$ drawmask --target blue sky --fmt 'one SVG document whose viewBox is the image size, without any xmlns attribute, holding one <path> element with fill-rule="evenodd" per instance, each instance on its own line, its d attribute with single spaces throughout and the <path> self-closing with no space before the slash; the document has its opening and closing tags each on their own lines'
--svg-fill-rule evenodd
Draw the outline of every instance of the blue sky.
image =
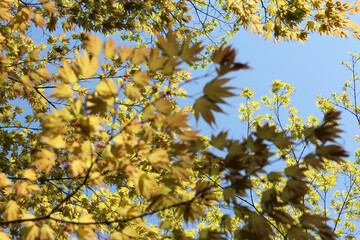
<svg viewBox="0 0 360 240">
<path fill-rule="evenodd" d="M 341 64 L 344 60 L 348 61 L 350 58 L 349 52 L 356 53 L 360 52 L 360 40 L 351 37 L 344 39 L 317 35 L 313 34 L 307 43 L 302 44 L 298 42 L 282 42 L 275 44 L 272 40 L 268 40 L 246 31 L 242 31 L 230 39 L 230 43 L 237 51 L 237 61 L 245 63 L 248 62 L 252 69 L 244 71 L 240 71 L 233 74 L 234 78 L 228 85 L 238 88 L 232 92 L 237 94 L 241 92 L 241 88 L 248 87 L 254 90 L 256 100 L 270 91 L 272 81 L 279 80 L 289 83 L 294 86 L 295 91 L 292 97 L 292 102 L 291 106 L 296 107 L 299 111 L 299 115 L 305 116 L 305 120 L 308 115 L 312 114 L 322 119 L 322 115 L 316 106 L 316 95 L 320 94 L 324 97 L 330 97 L 333 92 L 341 93 L 345 81 L 351 79 L 351 73 L 346 67 Z M 238 110 L 239 104 L 244 101 L 239 97 L 234 97 L 228 100 L 230 105 L 223 108 L 227 114 L 216 114 L 217 127 L 213 129 L 206 127 L 204 122 L 200 121 L 197 125 L 197 128 L 202 129 L 204 133 L 218 132 L 221 130 L 229 130 L 230 136 L 237 138 L 244 135 L 245 127 L 238 117 Z M 352 138 L 353 130 L 358 130 L 355 118 L 347 113 L 343 113 L 341 124 L 346 132 L 343 136 L 346 147 L 349 151 L 353 151 L 356 146 L 355 142 Z M 203 82 L 193 86 L 184 87 L 191 93 L 189 94 L 201 91 L 201 86 L 206 83 L 206 79 Z M 193 75 L 203 75 L 208 70 L 196 70 Z"/>
</svg>

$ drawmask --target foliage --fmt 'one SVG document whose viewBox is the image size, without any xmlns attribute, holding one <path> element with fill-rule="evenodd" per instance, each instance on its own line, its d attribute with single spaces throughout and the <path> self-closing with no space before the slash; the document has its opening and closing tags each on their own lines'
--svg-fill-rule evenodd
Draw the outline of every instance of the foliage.
<svg viewBox="0 0 360 240">
<path fill-rule="evenodd" d="M 345 37 L 351 32 L 357 38 L 359 29 L 347 16 L 359 12 L 358 2 L 354 4 L 329 1 L 218 1 L 214 3 L 203 1 L 159 1 L 65 0 L 47 1 L 0 0 L 0 147 L 0 210 L 1 239 L 67 239 L 71 237 L 82 239 L 110 238 L 114 240 L 133 239 L 333 239 L 347 230 L 353 231 L 355 227 L 351 221 L 341 224 L 341 215 L 346 211 L 347 219 L 358 219 L 357 202 L 352 200 L 358 193 L 358 165 L 343 161 L 348 155 L 336 141 L 341 131 L 338 126 L 339 112 L 333 111 L 336 105 L 349 111 L 359 119 L 356 92 L 357 75 L 353 74 L 353 82 L 346 82 L 343 95 L 334 95 L 332 100 L 319 97 L 319 105 L 325 114 L 322 122 L 310 116 L 307 124 L 303 124 L 295 109 L 289 108 L 289 124 L 283 127 L 278 109 L 289 106 L 293 87 L 280 81 L 274 81 L 270 95 L 262 98 L 261 102 L 271 109 L 271 114 L 254 117 L 255 110 L 260 107 L 260 102 L 253 100 L 252 90 L 244 89 L 240 95 L 246 98 L 246 103 L 240 107 L 240 116 L 248 125 L 248 134 L 244 138 L 230 139 L 226 131 L 208 138 L 191 128 L 188 121 L 193 115 L 197 120 L 201 118 L 211 126 L 216 125 L 215 112 L 222 112 L 221 104 L 226 104 L 225 98 L 235 96 L 234 88 L 226 85 L 230 80 L 229 73 L 250 68 L 247 64 L 236 62 L 234 49 L 225 45 L 227 36 L 231 36 L 242 28 L 248 29 L 268 39 L 305 41 L 310 32 Z M 196 80 L 190 76 L 188 69 L 214 63 L 216 70 L 192 107 L 180 107 L 181 98 L 189 98 L 183 87 Z M 330 227 L 327 203 L 319 205 L 321 195 L 325 199 L 329 189 L 335 189 L 337 176 L 342 173 L 347 175 L 350 185 L 347 192 L 336 192 L 331 208 L 339 215 L 334 220 L 335 227 Z M 32 32 L 46 35 L 46 44 L 31 36 Z M 222 33 L 220 28 L 229 32 L 215 41 L 214 34 Z M 273 164 L 278 164 L 284 170 L 272 171 Z M 359 58 L 354 54 L 352 65 L 345 63 L 350 69 Z M 349 90 L 354 90 L 354 103 L 349 98 Z M 203 48 L 201 41 L 211 41 Z M 188 229 L 184 223 L 191 223 L 193 228 Z M 100 34 L 114 36 L 101 39 Z M 120 46 L 114 38 L 122 39 Z"/>
</svg>

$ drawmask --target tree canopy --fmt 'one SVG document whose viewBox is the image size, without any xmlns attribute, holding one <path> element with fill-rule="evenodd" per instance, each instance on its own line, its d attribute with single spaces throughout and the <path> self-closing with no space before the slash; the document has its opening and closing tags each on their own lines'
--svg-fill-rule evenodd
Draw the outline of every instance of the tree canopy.
<svg viewBox="0 0 360 240">
<path fill-rule="evenodd" d="M 326 98 L 319 97 L 318 106 L 325 113 L 322 121 L 310 116 L 305 124 L 295 108 L 290 107 L 293 86 L 280 81 L 274 81 L 269 95 L 255 101 L 253 90 L 244 87 L 240 94 L 245 100 L 238 110 L 249 134 L 235 139 L 229 138 L 226 131 L 207 137 L 188 123 L 193 119 L 203 119 L 205 124 L 216 127 L 216 113 L 221 113 L 227 98 L 239 94 L 231 85 L 230 73 L 251 69 L 251 63 L 236 62 L 236 50 L 227 44 L 228 39 L 243 28 L 273 41 L 306 41 L 311 33 L 333 36 L 359 38 L 359 26 L 348 16 L 360 12 L 360 3 L 316 0 L 224 1 L 160 0 L 54 0 L 0 0 L 0 227 L 0 239 L 110 239 L 114 240 L 145 239 L 334 239 L 338 236 L 354 240 L 359 211 L 359 161 L 347 160 L 348 154 L 337 141 L 342 131 L 339 127 L 339 108 L 351 113 L 360 122 L 356 85 L 358 78 L 355 68 L 360 57 L 353 53 L 352 62 L 343 64 L 352 72 L 352 80 L 346 82 L 342 93 Z M 198 79 L 191 76 L 190 69 L 214 67 L 214 71 L 201 78 L 209 80 L 191 106 L 181 106 L 182 99 L 190 99 L 185 89 Z M 279 118 L 280 108 L 287 108 L 289 115 L 286 127 Z M 267 114 L 255 115 L 261 104 L 269 109 Z"/>
</svg>

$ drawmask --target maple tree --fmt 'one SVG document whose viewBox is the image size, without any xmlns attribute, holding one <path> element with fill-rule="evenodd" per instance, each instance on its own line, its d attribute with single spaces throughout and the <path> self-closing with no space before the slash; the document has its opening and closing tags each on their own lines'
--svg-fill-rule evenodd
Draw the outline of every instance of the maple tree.
<svg viewBox="0 0 360 240">
<path fill-rule="evenodd" d="M 311 32 L 333 36 L 347 37 L 350 33 L 359 38 L 359 28 L 347 15 L 359 12 L 359 2 L 352 4 L 339 1 L 221 1 L 214 3 L 203 1 L 130 1 L 0 0 L 0 120 L 0 171 L 1 239 L 128 239 L 335 239 L 337 235 L 352 238 L 344 229 L 354 233 L 356 226 L 352 221 L 358 218 L 357 207 L 360 203 L 354 197 L 358 195 L 358 165 L 344 160 L 348 155 L 336 141 L 341 131 L 338 126 L 339 114 L 334 108 L 339 107 L 351 112 L 359 122 L 359 111 L 356 98 L 356 73 L 352 82 L 346 82 L 343 93 L 330 99 L 319 97 L 319 107 L 325 112 L 322 122 L 311 116 L 304 125 L 294 108 L 289 108 L 290 117 L 285 128 L 279 119 L 279 108 L 288 107 L 293 89 L 290 85 L 279 81 L 273 83 L 271 94 L 258 101 L 253 100 L 253 91 L 245 87 L 241 94 L 246 103 L 240 106 L 240 118 L 247 122 L 248 134 L 244 138 L 230 139 L 226 131 L 210 137 L 203 136 L 189 125 L 189 118 L 202 119 L 212 127 L 216 122 L 214 113 L 222 112 L 221 105 L 226 103 L 225 98 L 235 96 L 234 89 L 227 85 L 231 79 L 229 73 L 250 68 L 247 64 L 235 62 L 235 49 L 226 45 L 227 39 L 243 27 L 267 39 L 305 41 Z M 193 106 L 179 107 L 180 100 L 188 97 L 184 88 L 196 80 L 189 74 L 189 68 L 206 67 L 212 64 L 216 68 L 200 97 L 195 100 Z M 335 189 L 338 174 L 344 174 L 351 185 L 346 192 L 336 192 L 330 209 L 326 203 L 320 204 L 330 189 Z M 254 116 L 261 103 L 272 110 L 270 114 Z M 344 63 L 352 72 L 360 56 L 353 55 L 353 63 Z M 328 216 L 331 209 L 338 215 L 331 226 Z M 280 163 L 284 171 L 271 171 L 269 166 Z M 40 42 L 31 35 L 34 31 L 44 36 Z M 213 34 L 220 32 L 225 35 L 215 41 Z M 101 35 L 114 35 L 103 41 Z M 348 222 L 340 223 L 344 213 Z M 354 99 L 349 98 L 349 91 L 354 91 Z M 192 223 L 193 228 L 186 228 L 184 223 Z"/>
</svg>

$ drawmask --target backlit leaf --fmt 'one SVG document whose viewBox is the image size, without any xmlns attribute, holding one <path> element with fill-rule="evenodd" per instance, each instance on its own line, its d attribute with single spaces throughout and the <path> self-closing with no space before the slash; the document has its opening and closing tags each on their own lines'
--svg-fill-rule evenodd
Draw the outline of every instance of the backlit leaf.
<svg viewBox="0 0 360 240">
<path fill-rule="evenodd" d="M 85 49 L 90 53 L 96 56 L 100 55 L 102 48 L 102 40 L 97 36 L 93 35 L 89 35 L 87 36 L 88 40 L 86 41 L 85 42 Z"/>
<path fill-rule="evenodd" d="M 65 83 L 56 83 L 54 84 L 55 86 L 57 88 L 50 91 L 52 93 L 51 97 L 55 98 L 64 99 L 68 99 L 72 97 L 73 95 L 73 91 L 70 85 Z"/>
<path fill-rule="evenodd" d="M 74 83 L 78 82 L 78 79 L 75 73 L 67 61 L 63 61 L 63 66 L 58 68 L 58 71 L 60 75 L 60 79 L 61 79 L 63 83 Z"/>
<path fill-rule="evenodd" d="M 105 80 L 99 81 L 95 88 L 98 93 L 100 97 L 104 98 L 115 97 L 118 93 L 118 89 L 117 91 L 116 86 L 112 79 L 107 79 Z"/>
<path fill-rule="evenodd" d="M 150 77 L 149 76 L 147 73 L 148 72 L 139 71 L 135 73 L 132 77 L 133 81 L 137 84 L 141 86 L 148 86 L 149 84 Z"/>
<path fill-rule="evenodd" d="M 105 58 L 110 60 L 115 54 L 116 53 L 115 42 L 113 38 L 110 38 L 109 40 L 105 42 L 104 47 L 104 52 Z"/>
</svg>

